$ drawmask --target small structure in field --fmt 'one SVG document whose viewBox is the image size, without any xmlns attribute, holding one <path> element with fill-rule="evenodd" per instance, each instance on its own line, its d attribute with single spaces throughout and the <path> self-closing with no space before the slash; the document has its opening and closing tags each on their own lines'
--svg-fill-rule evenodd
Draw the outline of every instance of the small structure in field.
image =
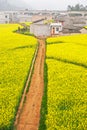
<svg viewBox="0 0 87 130">
<path fill-rule="evenodd" d="M 85 27 L 81 29 L 80 32 L 83 34 L 87 34 L 87 27 L 86 29 Z"/>
<path fill-rule="evenodd" d="M 50 25 L 51 35 L 58 35 L 61 31 L 62 33 L 63 26 L 61 25 L 63 24 L 59 22 L 57 23 L 51 23 Z"/>
<path fill-rule="evenodd" d="M 49 23 L 46 22 L 46 18 L 42 19 L 41 19 L 33 22 L 30 26 L 30 33 L 32 33 L 36 36 L 44 36 L 47 37 L 45 36 L 58 35 L 62 30 L 62 23 L 51 23 L 47 22 Z"/>
</svg>

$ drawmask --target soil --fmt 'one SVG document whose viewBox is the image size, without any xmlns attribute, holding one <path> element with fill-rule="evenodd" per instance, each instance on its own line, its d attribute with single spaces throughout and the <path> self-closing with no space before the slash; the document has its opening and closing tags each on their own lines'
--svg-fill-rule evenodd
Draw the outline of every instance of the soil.
<svg viewBox="0 0 87 130">
<path fill-rule="evenodd" d="M 35 63 L 33 73 L 31 80 L 29 91 L 27 92 L 26 99 L 19 117 L 16 127 L 17 130 L 38 130 L 40 118 L 40 112 L 42 99 L 44 88 L 44 68 L 45 52 L 45 41 L 43 40 L 38 40 L 39 42 L 39 47 Z"/>
</svg>

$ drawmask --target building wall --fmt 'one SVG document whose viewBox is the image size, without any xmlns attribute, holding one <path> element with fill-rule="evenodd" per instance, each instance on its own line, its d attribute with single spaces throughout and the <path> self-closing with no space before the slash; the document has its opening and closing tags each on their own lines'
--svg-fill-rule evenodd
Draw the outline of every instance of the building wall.
<svg viewBox="0 0 87 130">
<path fill-rule="evenodd" d="M 0 23 L 9 23 L 10 20 L 9 15 L 10 14 L 0 13 Z"/>
<path fill-rule="evenodd" d="M 62 33 L 62 26 L 56 26 L 54 27 L 55 26 L 51 27 L 51 35 L 56 35 L 60 33 L 61 31 Z"/>
<path fill-rule="evenodd" d="M 17 17 L 19 22 L 31 22 L 32 18 L 31 20 L 31 17 L 25 17 L 27 16 L 23 17 Z"/>
<path fill-rule="evenodd" d="M 61 15 L 56 18 L 59 20 L 63 19 L 61 20 L 64 21 L 63 26 L 63 27 L 74 26 L 78 27 L 82 27 L 87 25 L 87 11 L 84 12 L 80 11 L 82 12 L 78 11 L 72 11 L 65 13 L 68 15 L 64 16 Z"/>
<path fill-rule="evenodd" d="M 32 20 L 32 16 L 28 14 L 24 14 L 23 10 L 22 12 L 18 11 L 1 11 L 0 14 L 0 23 L 11 23 L 24 22 L 31 22 Z M 7 14 L 7 18 L 5 17 Z"/>
<path fill-rule="evenodd" d="M 86 17 L 87 15 L 87 11 L 68 11 L 67 14 L 71 17 Z"/>
<path fill-rule="evenodd" d="M 87 29 L 84 28 L 79 31 L 83 34 L 87 34 Z"/>
<path fill-rule="evenodd" d="M 30 32 L 34 34 L 36 36 L 50 36 L 50 26 L 48 25 L 42 24 L 40 25 L 36 24 L 32 24 L 30 27 Z"/>
<path fill-rule="evenodd" d="M 51 23 L 50 26 L 51 31 L 51 35 L 56 35 L 60 33 L 61 31 L 62 33 L 63 26 L 61 22 L 56 22 L 58 23 Z"/>
</svg>

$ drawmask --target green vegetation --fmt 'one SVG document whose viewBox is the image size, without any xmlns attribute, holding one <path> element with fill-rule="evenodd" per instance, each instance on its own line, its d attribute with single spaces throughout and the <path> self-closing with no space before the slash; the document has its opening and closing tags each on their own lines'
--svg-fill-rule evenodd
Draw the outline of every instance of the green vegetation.
<svg viewBox="0 0 87 130">
<path fill-rule="evenodd" d="M 29 32 L 29 29 L 24 30 L 26 29 L 21 29 L 18 33 L 30 36 L 34 36 L 34 34 Z M 17 32 L 17 31 L 16 30 L 16 32 Z"/>
<path fill-rule="evenodd" d="M 40 123 L 39 130 L 46 130 L 46 124 L 45 123 L 47 111 L 47 92 L 48 78 L 48 70 L 46 62 L 45 61 L 44 68 L 44 93 L 42 101 L 41 112 L 41 116 Z"/>
<path fill-rule="evenodd" d="M 83 27 L 86 29 L 87 29 L 87 26 Z"/>
<path fill-rule="evenodd" d="M 74 6 L 68 5 L 67 10 L 70 11 L 87 11 L 87 6 L 85 6 L 82 4 L 77 4 Z"/>
<path fill-rule="evenodd" d="M 0 25 L 0 130 L 13 130 L 13 124 L 17 110 L 19 103 L 20 100 L 22 95 L 29 71 L 34 53 L 37 45 L 37 41 L 34 37 L 22 35 L 21 34 L 13 33 L 13 31 L 17 29 L 19 25 L 13 24 L 7 24 L 5 25 Z"/>
<path fill-rule="evenodd" d="M 46 61 L 47 67 L 46 65 L 47 71 L 47 78 L 45 77 L 47 80 L 47 96 L 44 92 L 45 100 L 42 101 L 41 118 L 45 115 L 44 122 L 42 118 L 41 122 L 42 128 L 46 128 L 43 130 L 86 130 L 87 128 L 87 102 L 87 54 L 87 35 L 76 35 L 74 36 L 66 36 L 62 37 L 52 38 L 47 39 L 47 44 Z M 47 108 L 47 109 L 46 113 L 44 110 L 46 110 L 45 107 Z M 45 104 L 46 104 L 46 106 L 42 105 Z M 42 130 L 41 127 L 40 128 L 40 130 Z"/>
<path fill-rule="evenodd" d="M 21 27 L 19 26 L 17 30 L 13 31 L 15 32 L 26 35 L 30 36 L 34 36 L 34 34 L 30 33 L 30 24 L 33 22 L 26 22 L 24 23 L 20 23 Z"/>
</svg>

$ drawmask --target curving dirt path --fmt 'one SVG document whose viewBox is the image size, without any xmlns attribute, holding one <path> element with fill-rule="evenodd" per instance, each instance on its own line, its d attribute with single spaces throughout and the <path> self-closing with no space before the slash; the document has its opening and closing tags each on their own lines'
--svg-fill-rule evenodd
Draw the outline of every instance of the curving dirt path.
<svg viewBox="0 0 87 130">
<path fill-rule="evenodd" d="M 44 40 L 38 40 L 39 42 L 39 47 L 37 57 L 35 62 L 34 69 L 31 81 L 30 87 L 28 92 L 26 96 L 26 100 L 23 107 L 22 111 L 19 118 L 17 126 L 16 125 L 17 130 L 38 130 L 40 117 L 40 112 L 41 104 L 44 88 L 44 68 L 45 52 L 45 44 Z"/>
</svg>

